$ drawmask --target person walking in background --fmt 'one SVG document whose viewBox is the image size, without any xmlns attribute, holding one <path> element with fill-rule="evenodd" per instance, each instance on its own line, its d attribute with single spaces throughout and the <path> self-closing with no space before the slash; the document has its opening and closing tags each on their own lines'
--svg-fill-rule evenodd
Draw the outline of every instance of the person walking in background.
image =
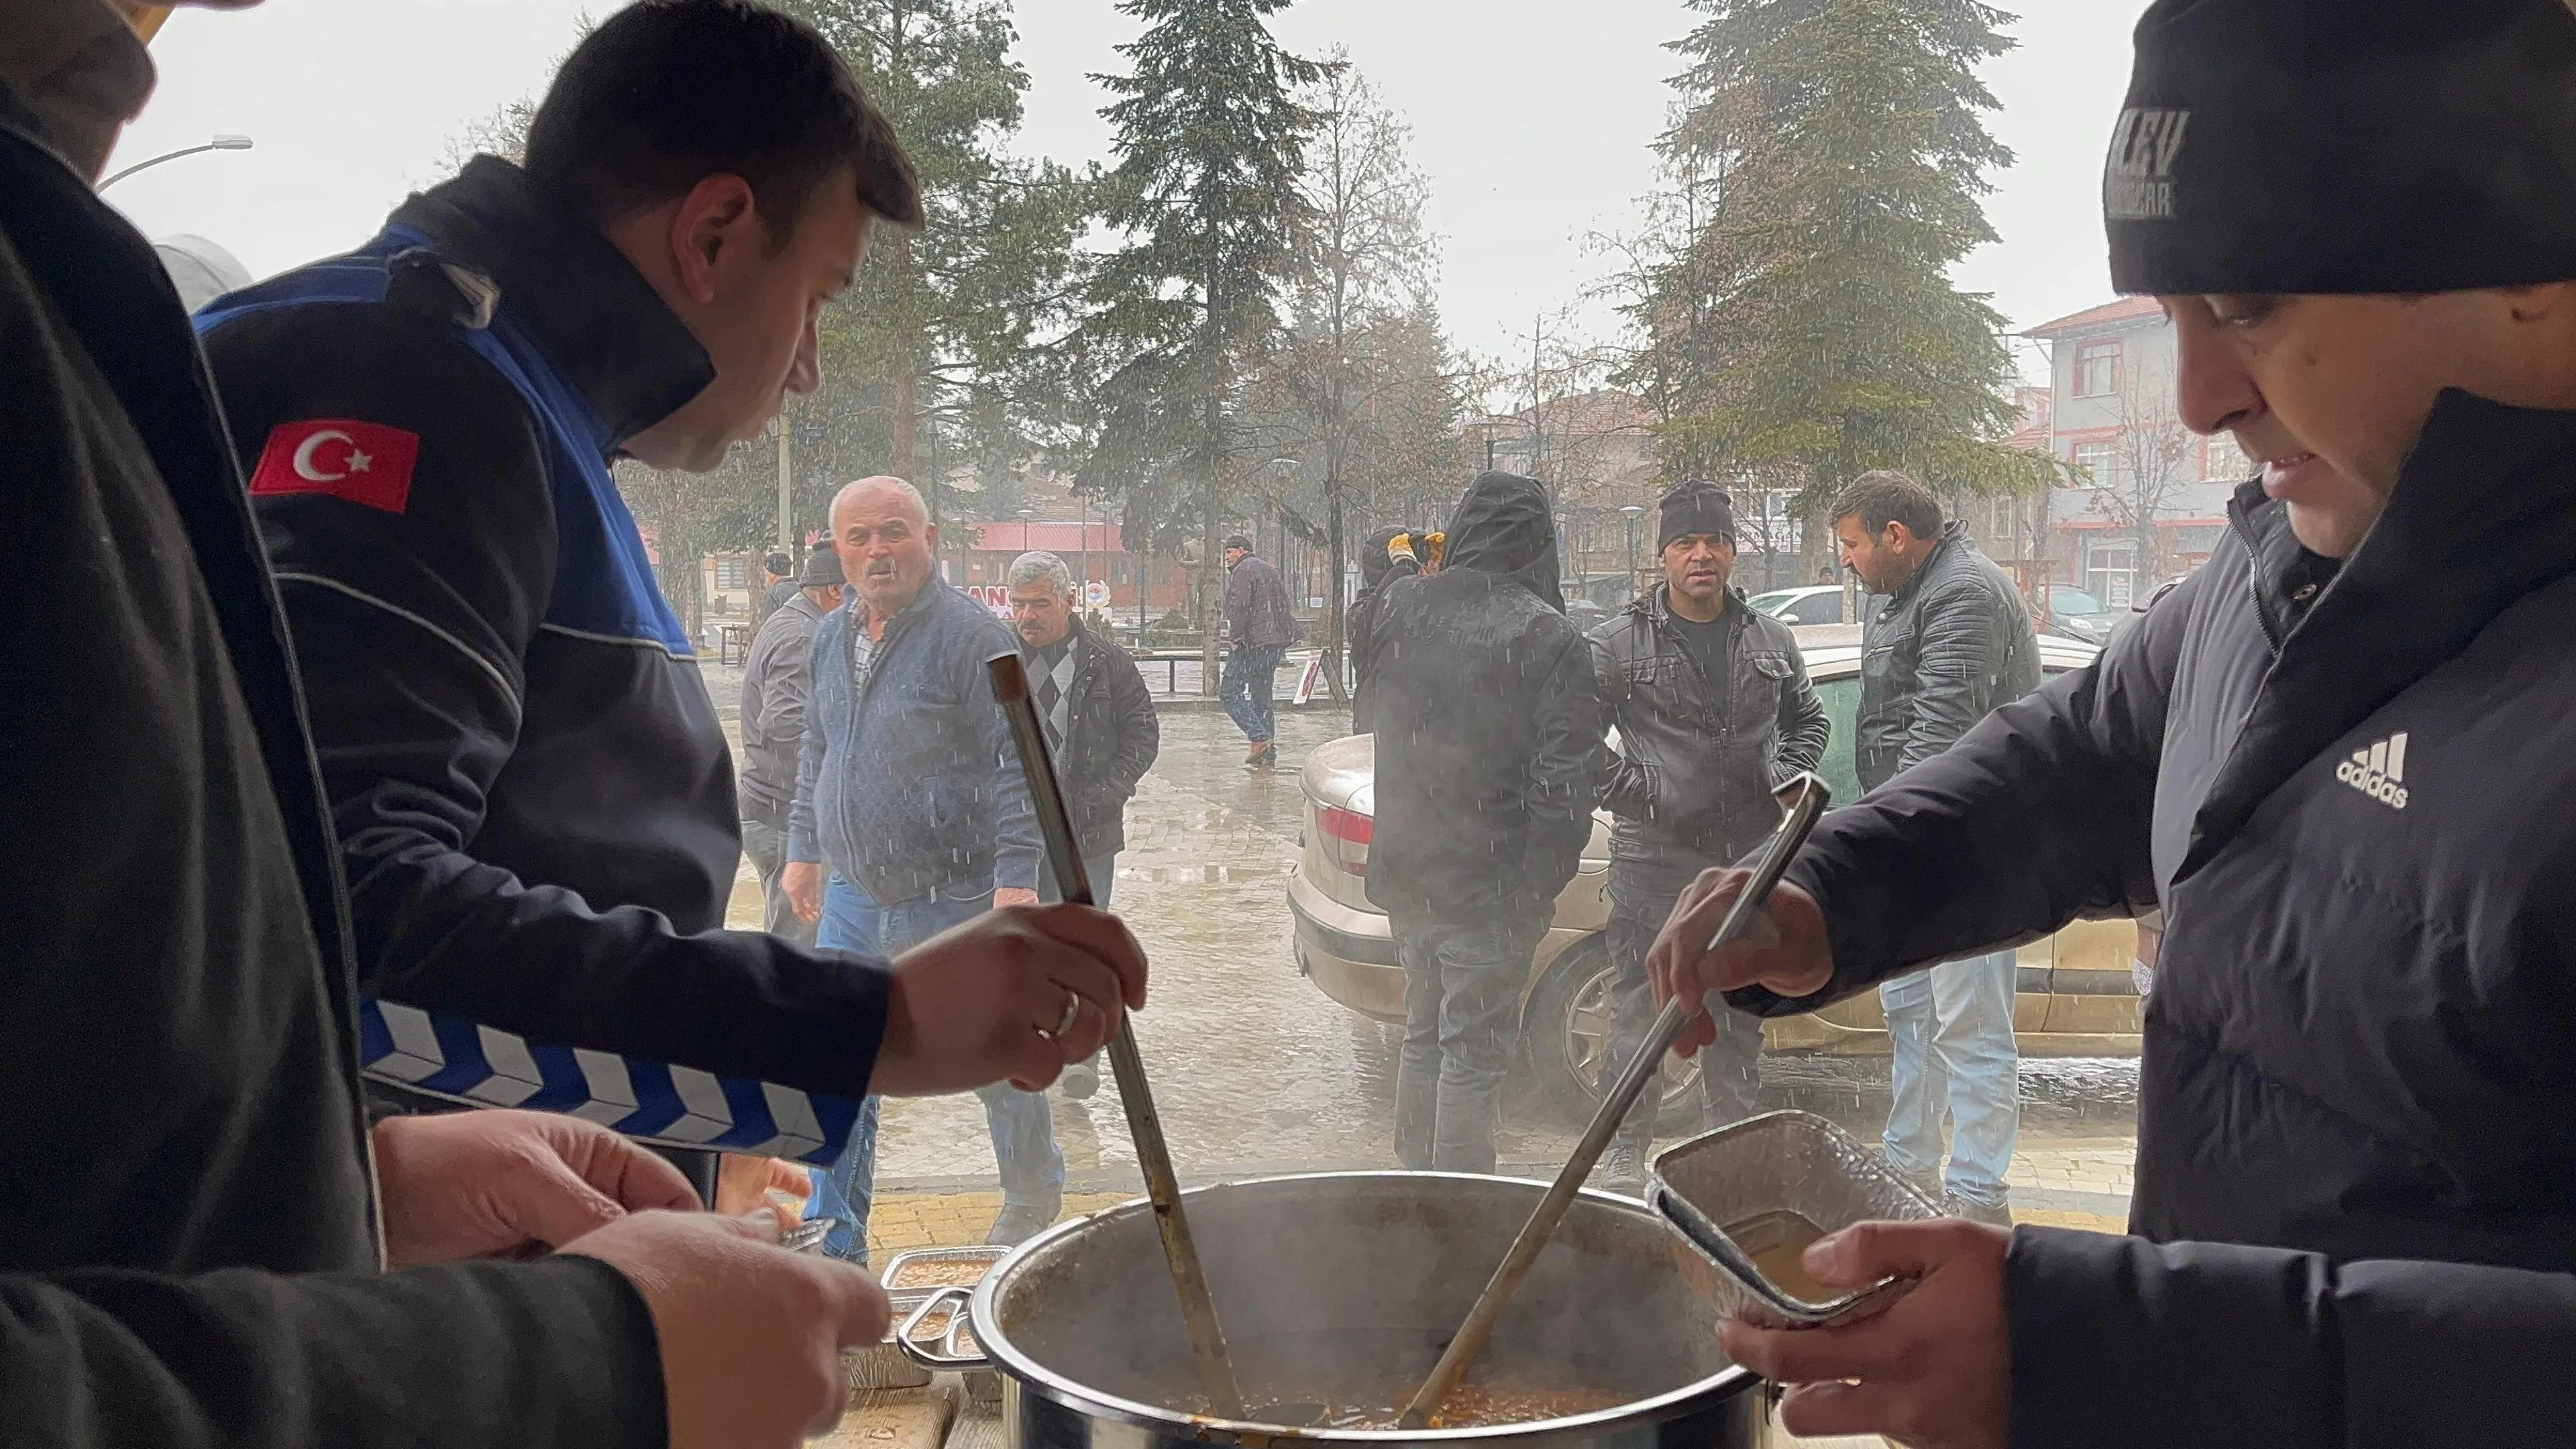
<svg viewBox="0 0 2576 1449">
<path fill-rule="evenodd" d="M 1299 630 L 1277 570 L 1253 553 L 1249 538 L 1236 534 L 1225 541 L 1224 554 L 1228 572 L 1223 611 L 1231 643 L 1219 685 L 1219 700 L 1248 740 L 1247 767 L 1268 768 L 1277 764 L 1274 736 L 1274 677 L 1288 646 L 1297 641 Z"/>
<path fill-rule="evenodd" d="M 1040 848 L 1031 803 L 985 664 L 1016 646 L 1014 635 L 987 608 L 935 576 L 936 533 L 920 494 L 905 480 L 873 476 L 842 488 L 830 508 L 833 539 L 848 577 L 849 599 L 817 627 L 812 653 L 814 674 L 790 827 L 785 889 L 800 914 L 818 922 L 819 945 L 894 957 L 997 906 L 1035 905 Z M 1015 1245 L 1051 1223 L 1060 1208 L 1064 1173 L 1043 1094 L 1004 1082 L 981 1088 L 1003 1190 L 1003 1207 L 987 1241 Z M 817 1176 L 815 1216 L 838 1219 L 824 1250 L 864 1263 L 879 1102 L 870 1096 L 842 1154 Z"/>
<path fill-rule="evenodd" d="M 1032 551 L 1017 557 L 1006 574 L 1013 619 L 1027 673 L 1067 799 L 1077 842 L 1096 906 L 1111 905 L 1117 856 L 1125 844 L 1123 811 L 1159 752 L 1159 723 L 1145 682 L 1131 655 L 1089 629 L 1078 616 L 1076 584 L 1062 558 L 1050 552 Z M 1067 1066 L 1061 1084 L 1068 1099 L 1082 1100 L 1096 1094 L 1099 1080 L 1096 1056 Z M 1041 863 L 1040 900 L 1051 903 L 1064 899 L 1051 867 Z"/>
<path fill-rule="evenodd" d="M 1396 1153 L 1405 1169 L 1493 1173 L 1496 1095 L 1517 1041 L 1518 1006 L 1537 944 L 1588 840 L 1605 717 L 1586 641 L 1564 613 L 1553 522 L 1542 485 L 1525 477 L 1489 471 L 1468 486 L 1448 531 L 1449 560 L 1440 574 L 1399 580 L 1388 589 L 1364 668 L 1376 680 L 1376 811 L 1367 895 L 1389 918 L 1406 979 L 1407 1013 L 1397 1084 Z"/>
<path fill-rule="evenodd" d="M 845 579 L 835 550 L 827 546 L 809 552 L 796 591 L 762 624 L 747 654 L 740 709 L 742 764 L 736 776 L 745 853 L 759 873 L 764 895 L 764 930 L 810 948 L 815 942 L 815 923 L 799 915 L 788 900 L 783 883 L 790 810 L 794 799 L 811 685 L 810 653 L 814 634 L 822 618 L 842 605 Z"/>
<path fill-rule="evenodd" d="M 799 570 L 791 554 L 783 550 L 773 550 L 763 560 L 763 591 L 757 607 L 757 622 L 763 624 L 804 586 L 799 581 Z"/>
<path fill-rule="evenodd" d="M 1395 581 L 1422 572 L 1412 548 L 1410 531 L 1397 526 L 1378 530 L 1365 539 L 1360 554 L 1361 586 L 1346 615 L 1346 645 L 1352 673 L 1354 732 L 1365 733 L 1373 731 L 1370 681 L 1358 662 L 1369 657 L 1370 640 L 1383 607 L 1384 594 Z"/>
<path fill-rule="evenodd" d="M 1614 816 L 1609 873 L 1612 1015 L 1601 1071 L 1614 1078 L 1635 1053 L 1656 1014 L 1645 955 L 1680 893 L 1707 867 L 1729 865 L 1757 848 L 1781 817 L 1776 791 L 1821 759 L 1831 728 L 1788 625 L 1750 609 L 1730 584 L 1737 553 L 1730 496 L 1709 482 L 1685 482 L 1660 501 L 1657 545 L 1664 581 L 1591 636 L 1603 697 L 1621 743 L 1602 796 Z M 1716 1040 L 1698 1055 L 1705 1127 L 1712 1129 L 1754 1114 L 1763 1036 L 1759 1019 L 1729 1010 L 1718 1014 Z M 1603 1160 L 1600 1184 L 1614 1193 L 1640 1195 L 1661 1095 L 1652 1081 Z"/>
<path fill-rule="evenodd" d="M 1947 750 L 1986 714 L 2037 689 L 2040 678 L 2036 639 L 2026 606 L 2011 579 L 1976 549 L 1957 520 L 1944 525 L 1936 499 L 1901 472 L 1878 471 L 1855 478 L 1831 507 L 1841 559 L 1877 597 L 1864 612 L 1862 681 L 1854 747 L 1859 781 L 1872 792 L 1907 768 Z M 1927 1186 L 1944 1188 L 1953 1211 L 1978 1221 L 2010 1223 L 2005 1177 L 2018 1131 L 2015 952 L 2009 949 L 1961 959 L 1879 984 L 1890 1035 L 1892 1108 L 1883 1143 L 1892 1166 Z M 1954 1128 L 1946 1177 L 1940 1175 L 1944 1108 Z"/>
</svg>

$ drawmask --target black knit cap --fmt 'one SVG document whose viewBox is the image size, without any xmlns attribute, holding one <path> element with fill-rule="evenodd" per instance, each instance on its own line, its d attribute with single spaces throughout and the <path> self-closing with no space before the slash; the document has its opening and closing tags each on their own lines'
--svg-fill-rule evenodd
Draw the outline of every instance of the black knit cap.
<svg viewBox="0 0 2576 1449">
<path fill-rule="evenodd" d="M 1737 534 L 1730 495 L 1710 482 L 1693 479 L 1675 487 L 1660 499 L 1656 550 L 1658 554 L 1675 539 L 1694 534 L 1716 534 L 1732 542 Z"/>
<path fill-rule="evenodd" d="M 2104 201 L 2114 287 L 2125 294 L 2413 294 L 2576 279 L 2576 19 L 2566 0 L 2156 0 L 2137 25 L 2134 77 L 2105 162 Z"/>
</svg>

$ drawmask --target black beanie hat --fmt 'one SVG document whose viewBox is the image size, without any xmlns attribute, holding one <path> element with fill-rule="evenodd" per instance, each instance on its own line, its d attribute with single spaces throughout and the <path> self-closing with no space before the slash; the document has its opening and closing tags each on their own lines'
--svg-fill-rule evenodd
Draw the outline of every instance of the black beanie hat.
<svg viewBox="0 0 2576 1449">
<path fill-rule="evenodd" d="M 2576 279 L 2576 19 L 2565 0 L 2156 0 L 2136 26 L 2134 76 L 2105 161 L 2104 198 L 2113 284 L 2122 293 L 2181 294 L 2280 293 L 2413 294 Z"/>
<path fill-rule="evenodd" d="M 1732 542 L 1737 533 L 1730 495 L 1712 483 L 1696 480 L 1678 485 L 1660 499 L 1656 550 L 1659 554 L 1673 539 L 1694 534 L 1716 534 Z"/>
</svg>

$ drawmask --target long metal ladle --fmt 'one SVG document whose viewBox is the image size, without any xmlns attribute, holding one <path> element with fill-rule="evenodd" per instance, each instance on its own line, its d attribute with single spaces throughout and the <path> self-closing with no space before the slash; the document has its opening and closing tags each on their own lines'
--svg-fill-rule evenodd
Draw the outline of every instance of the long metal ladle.
<svg viewBox="0 0 2576 1449">
<path fill-rule="evenodd" d="M 1179 1188 L 1129 1018 L 1124 1017 L 1108 1045 L 1110 1060 L 1210 1409 L 1220 1418 L 1243 1419 L 1245 1408 L 1200 1260 L 1182 1206 Z M 1010 652 L 987 661 L 995 695 L 1010 726 L 1055 880 L 1065 901 L 1091 906 L 1094 898 L 1059 781 L 1020 656 Z"/>
<path fill-rule="evenodd" d="M 1605 1096 L 1593 1119 L 1429 1375 L 1398 1421 L 1402 1430 L 1423 1431 L 1481 1351 L 1494 1326 L 1565 1215 L 1579 1189 L 1642 1092 L 1647 1079 L 1677 1038 L 1685 1017 L 1679 996 L 1666 1004 L 1649 1030 L 1645 1041 Z M 1760 910 L 1824 809 L 1831 792 L 1815 774 L 1803 773 L 1793 782 L 1800 790 L 1748 880 L 1707 944 L 1712 953 L 1734 939 Z"/>
</svg>

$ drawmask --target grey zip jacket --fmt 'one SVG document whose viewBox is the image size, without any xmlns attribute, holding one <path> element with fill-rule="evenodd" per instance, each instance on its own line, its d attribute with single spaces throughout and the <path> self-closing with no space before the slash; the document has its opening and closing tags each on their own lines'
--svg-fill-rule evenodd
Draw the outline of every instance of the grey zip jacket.
<svg viewBox="0 0 2576 1449">
<path fill-rule="evenodd" d="M 1737 1006 L 1773 1014 L 1811 1009 L 1921 965 L 2038 937 L 2077 917 L 2163 911 L 2166 933 L 2146 1023 L 2132 1238 L 2019 1228 L 2007 1260 L 2013 1445 L 2353 1447 L 2566 1443 L 2576 1354 L 2576 724 L 2576 414 L 2518 410 L 2444 394 L 2373 531 L 2296 620 L 2284 581 L 2302 566 L 2284 508 L 2248 484 L 2210 561 L 2086 667 L 1985 718 L 1959 744 L 1824 821 L 1791 875 L 1823 904 L 1836 971 L 1826 990 L 1800 1001 L 1741 991 Z"/>
</svg>

